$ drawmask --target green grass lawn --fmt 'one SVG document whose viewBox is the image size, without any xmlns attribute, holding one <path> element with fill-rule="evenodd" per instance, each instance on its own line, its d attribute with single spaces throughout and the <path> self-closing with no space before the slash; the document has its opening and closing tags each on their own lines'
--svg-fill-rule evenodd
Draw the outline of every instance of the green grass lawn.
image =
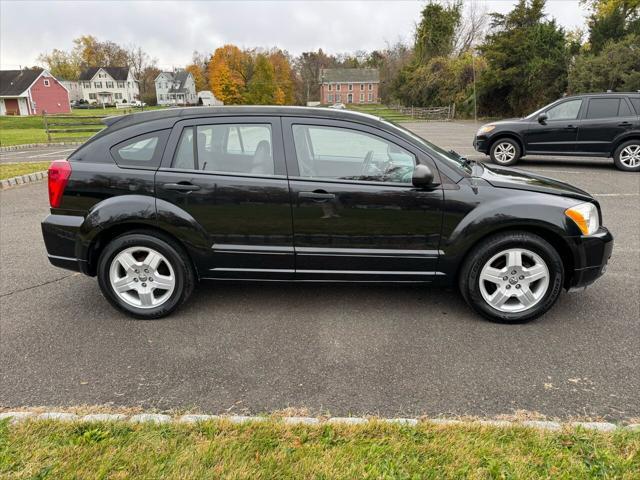
<svg viewBox="0 0 640 480">
<path fill-rule="evenodd" d="M 0 116 L 0 146 L 19 145 L 33 143 L 47 143 L 48 141 L 44 126 L 43 118 L 40 114 L 31 116 Z M 98 116 L 123 115 L 132 111 L 126 110 L 119 110 L 115 108 L 108 108 L 104 109 L 73 109 L 72 114 L 75 117 Z M 53 142 L 57 141 L 57 137 L 63 137 L 68 141 L 84 141 L 92 135 L 90 132 L 76 132 L 74 133 L 56 134 L 52 139 Z M 90 119 L 91 123 L 100 123 L 100 119 Z M 145 107 L 145 111 L 153 109 L 162 108 L 160 107 Z M 134 109 L 133 111 L 137 112 L 141 109 Z M 56 116 L 52 116 L 48 119 L 54 119 Z"/>
<path fill-rule="evenodd" d="M 599 478 L 634 479 L 640 478 L 640 433 L 621 430 L 611 434 L 582 430 L 540 431 L 521 427 L 503 428 L 469 424 L 442 426 L 425 423 L 413 427 L 372 422 L 356 426 L 341 425 L 289 426 L 275 420 L 236 425 L 224 421 L 211 421 L 193 425 L 172 424 L 78 423 L 39 421 L 8 425 L 7 421 L 0 423 L 0 479 L 85 478 L 99 479 L 144 478 L 195 479 L 228 478 L 241 479 L 306 478 L 334 479 L 387 478 L 479 478 L 529 479 L 540 478 L 581 479 Z"/>
<path fill-rule="evenodd" d="M 51 162 L 25 162 L 23 163 L 4 163 L 0 164 L 0 180 L 2 180 L 13 177 L 47 170 Z"/>
</svg>

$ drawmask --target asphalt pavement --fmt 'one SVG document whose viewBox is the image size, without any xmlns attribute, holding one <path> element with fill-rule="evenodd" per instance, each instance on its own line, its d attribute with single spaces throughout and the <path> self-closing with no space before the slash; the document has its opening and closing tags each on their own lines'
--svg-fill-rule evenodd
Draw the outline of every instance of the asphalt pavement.
<svg viewBox="0 0 640 480">
<path fill-rule="evenodd" d="M 617 239 L 608 273 L 585 292 L 564 294 L 547 315 L 529 324 L 511 326 L 488 323 L 473 313 L 455 291 L 433 290 L 423 286 L 366 286 L 344 285 L 203 283 L 186 306 L 167 319 L 137 322 L 113 310 L 100 293 L 95 279 L 52 267 L 48 262 L 38 223 L 48 212 L 46 183 L 16 187 L 0 193 L 0 406 L 62 406 L 104 404 L 164 409 L 189 408 L 209 413 L 261 413 L 289 407 L 307 408 L 312 413 L 400 416 L 499 415 L 525 410 L 559 418 L 598 417 L 613 421 L 640 418 L 640 175 L 615 171 L 611 160 L 535 158 L 522 162 L 521 167 L 573 183 L 596 195 L 602 206 L 605 223 Z M 465 154 L 476 126 L 471 123 L 424 123 L 410 126 L 434 142 Z"/>
<path fill-rule="evenodd" d="M 66 159 L 78 146 L 52 146 L 32 148 L 28 148 L 17 150 L 13 150 L 0 152 L 0 163 L 42 162 Z"/>
</svg>

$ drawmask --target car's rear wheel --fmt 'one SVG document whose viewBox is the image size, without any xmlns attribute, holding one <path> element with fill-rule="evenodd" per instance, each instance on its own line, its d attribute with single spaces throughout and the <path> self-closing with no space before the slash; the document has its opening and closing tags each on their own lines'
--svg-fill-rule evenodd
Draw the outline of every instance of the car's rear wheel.
<svg viewBox="0 0 640 480">
<path fill-rule="evenodd" d="M 195 284 L 195 279 L 192 266 L 181 247 L 169 238 L 155 233 L 141 231 L 130 233 L 117 237 L 106 246 L 99 259 L 97 273 L 99 285 L 104 295 L 113 306 L 137 318 L 146 319 L 154 319 L 168 315 L 189 297 Z"/>
<path fill-rule="evenodd" d="M 490 320 L 506 323 L 520 323 L 535 319 L 547 311 L 555 303 L 562 289 L 564 272 L 562 260 L 557 251 L 545 240 L 537 235 L 527 232 L 509 232 L 496 235 L 485 240 L 475 247 L 467 258 L 462 268 L 459 281 L 460 290 L 466 301 L 477 311 Z"/>
<path fill-rule="evenodd" d="M 506 166 L 515 164 L 520 158 L 522 152 L 519 145 L 515 140 L 508 138 L 502 138 L 495 141 L 492 145 L 490 151 L 490 157 L 493 162 L 499 165 Z"/>
<path fill-rule="evenodd" d="M 640 140 L 633 140 L 622 143 L 614 153 L 614 163 L 618 169 L 625 171 L 630 171 L 635 172 L 640 171 Z"/>
</svg>

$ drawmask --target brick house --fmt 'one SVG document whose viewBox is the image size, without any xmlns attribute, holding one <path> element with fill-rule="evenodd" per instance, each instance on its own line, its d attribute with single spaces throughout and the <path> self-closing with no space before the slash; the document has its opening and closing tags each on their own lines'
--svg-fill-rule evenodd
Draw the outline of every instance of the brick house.
<svg viewBox="0 0 640 480">
<path fill-rule="evenodd" d="M 40 69 L 32 70 L 0 70 L 0 115 L 32 115 L 41 114 L 45 111 L 50 114 L 65 113 L 71 112 L 68 90 L 62 84 L 46 70 Z"/>
<path fill-rule="evenodd" d="M 332 68 L 320 70 L 320 103 L 325 104 L 343 103 L 346 104 L 350 103 L 365 104 L 379 103 L 379 71 L 375 69 L 343 68 Z"/>
</svg>

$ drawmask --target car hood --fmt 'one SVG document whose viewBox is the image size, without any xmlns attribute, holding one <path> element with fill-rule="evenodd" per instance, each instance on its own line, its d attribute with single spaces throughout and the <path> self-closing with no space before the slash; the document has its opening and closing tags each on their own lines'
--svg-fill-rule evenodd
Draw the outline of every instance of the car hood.
<svg viewBox="0 0 640 480">
<path fill-rule="evenodd" d="M 586 201 L 590 201 L 594 199 L 590 194 L 581 189 L 567 183 L 558 180 L 524 171 L 519 169 L 482 164 L 483 169 L 479 176 L 495 187 L 532 191 L 570 197 Z"/>
</svg>

